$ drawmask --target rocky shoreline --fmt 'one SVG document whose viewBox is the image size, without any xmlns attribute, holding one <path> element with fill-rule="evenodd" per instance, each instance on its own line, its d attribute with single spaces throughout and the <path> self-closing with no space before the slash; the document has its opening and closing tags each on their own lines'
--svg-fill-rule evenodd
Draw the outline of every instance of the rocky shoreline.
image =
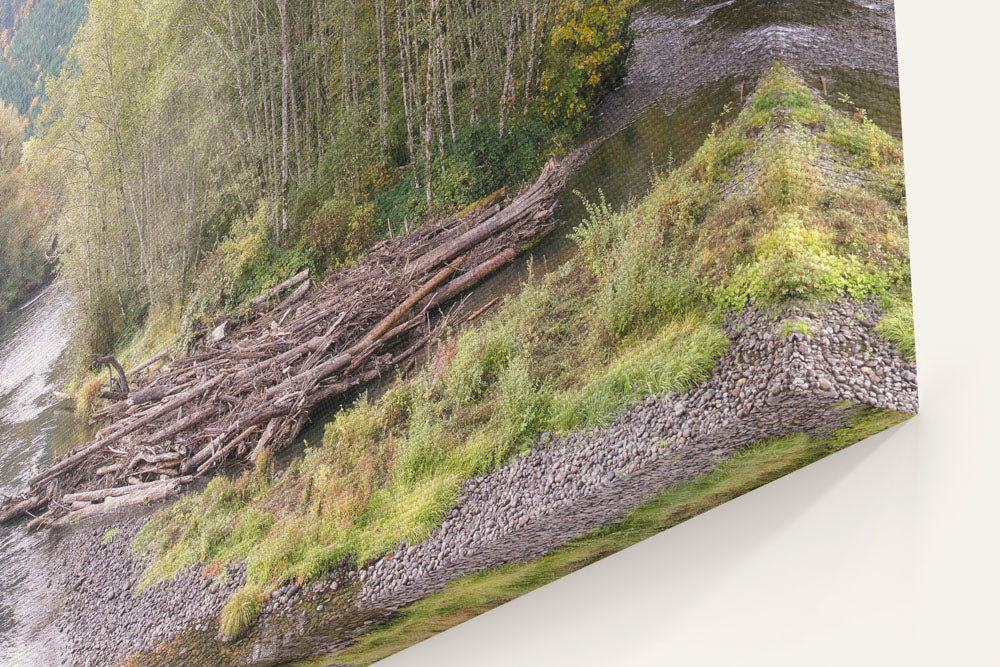
<svg viewBox="0 0 1000 667">
<path fill-rule="evenodd" d="M 216 623 L 224 602 L 244 584 L 244 564 L 229 565 L 223 572 L 209 574 L 201 567 L 188 567 L 175 577 L 138 591 L 138 584 L 148 561 L 135 555 L 130 547 L 133 538 L 150 516 L 146 514 L 93 522 L 74 529 L 61 542 L 59 551 L 62 555 L 53 565 L 52 583 L 63 598 L 65 604 L 55 619 L 57 630 L 62 633 L 69 653 L 62 658 L 62 664 L 83 665 L 114 664 L 135 653 L 151 650 L 176 638 L 190 628 Z"/>
<path fill-rule="evenodd" d="M 467 484 L 461 500 L 429 539 L 415 546 L 404 546 L 362 571 L 362 605 L 392 608 L 407 604 L 438 590 L 457 576 L 512 562 L 536 558 L 571 539 L 618 520 L 662 488 L 684 482 L 709 471 L 739 449 L 754 442 L 798 432 L 820 435 L 844 426 L 853 408 L 868 406 L 912 414 L 918 407 L 915 367 L 873 332 L 880 313 L 875 304 L 859 304 L 845 297 L 822 312 L 790 308 L 776 315 L 749 308 L 725 325 L 731 344 L 708 381 L 683 395 L 652 396 L 620 415 L 610 427 L 554 438 L 517 461 Z M 782 329 L 791 324 L 798 330 L 782 335 Z"/>
<path fill-rule="evenodd" d="M 914 414 L 917 409 L 916 368 L 873 331 L 880 314 L 875 303 L 860 304 L 846 297 L 822 310 L 785 309 L 777 314 L 749 308 L 725 324 L 731 343 L 709 380 L 688 393 L 652 396 L 624 411 L 610 427 L 556 437 L 544 433 L 536 449 L 491 474 L 468 481 L 461 498 L 432 536 L 420 544 L 403 546 L 358 572 L 340 571 L 334 578 L 301 588 L 293 584 L 274 591 L 257 622 L 266 637 L 271 618 L 321 612 L 335 600 L 358 611 L 357 632 L 371 624 L 374 617 L 438 591 L 458 576 L 503 564 L 536 558 L 569 540 L 617 520 L 664 487 L 693 479 L 752 442 L 796 432 L 822 434 L 844 425 L 858 407 L 868 406 Z M 57 621 L 70 649 L 65 664 L 109 664 L 136 652 L 150 651 L 192 629 L 209 637 L 217 633 L 218 615 L 227 597 L 243 583 L 243 566 L 229 567 L 223 578 L 193 566 L 174 578 L 136 593 L 136 585 L 146 562 L 132 553 L 128 544 L 146 519 L 137 517 L 79 529 L 66 539 L 57 583 L 67 602 Z M 266 647 L 255 646 L 249 659 L 254 664 L 269 663 L 293 637 L 267 637 Z M 329 650 L 342 645 L 335 642 L 318 648 Z"/>
</svg>

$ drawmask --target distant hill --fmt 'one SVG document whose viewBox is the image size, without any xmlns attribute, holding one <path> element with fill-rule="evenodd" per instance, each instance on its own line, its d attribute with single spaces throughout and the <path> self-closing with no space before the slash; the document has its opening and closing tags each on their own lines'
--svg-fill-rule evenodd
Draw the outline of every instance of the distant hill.
<svg viewBox="0 0 1000 667">
<path fill-rule="evenodd" d="M 28 134 L 30 134 L 44 98 L 44 79 L 47 74 L 59 72 L 74 35 L 87 14 L 87 0 L 13 0 L 0 5 L 0 98 L 16 107 L 29 121 Z"/>
</svg>

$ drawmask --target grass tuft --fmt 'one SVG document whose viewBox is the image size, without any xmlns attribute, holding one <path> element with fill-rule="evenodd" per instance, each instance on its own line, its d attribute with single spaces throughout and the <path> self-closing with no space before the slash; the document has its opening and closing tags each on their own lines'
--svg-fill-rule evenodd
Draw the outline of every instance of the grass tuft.
<svg viewBox="0 0 1000 667">
<path fill-rule="evenodd" d="M 85 422 L 89 417 L 98 394 L 101 390 L 103 383 L 102 377 L 95 375 L 87 375 L 75 393 L 75 415 L 78 420 Z"/>
<path fill-rule="evenodd" d="M 264 604 L 264 594 L 259 586 L 248 585 L 234 593 L 222 609 L 220 617 L 220 635 L 227 640 L 232 640 L 238 637 L 247 629 L 260 613 Z"/>
<path fill-rule="evenodd" d="M 815 333 L 815 323 L 805 318 L 798 317 L 786 319 L 782 322 L 778 333 L 780 338 L 785 338 L 793 333 L 797 333 L 807 337 L 812 337 Z"/>
<path fill-rule="evenodd" d="M 916 352 L 912 303 L 909 289 L 900 293 L 888 295 L 883 301 L 884 313 L 876 327 L 876 331 L 884 338 L 894 344 L 897 349 L 909 360 L 915 360 Z"/>
</svg>

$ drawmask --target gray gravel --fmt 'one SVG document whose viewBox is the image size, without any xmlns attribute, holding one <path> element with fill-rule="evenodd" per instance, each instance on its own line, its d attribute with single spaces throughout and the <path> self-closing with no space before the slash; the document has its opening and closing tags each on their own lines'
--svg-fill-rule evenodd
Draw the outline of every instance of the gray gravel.
<svg viewBox="0 0 1000 667">
<path fill-rule="evenodd" d="M 100 523 L 76 529 L 59 544 L 63 556 L 53 563 L 55 574 L 53 583 L 64 597 L 65 602 L 55 621 L 58 630 L 66 635 L 69 654 L 63 657 L 62 664 L 87 665 L 113 664 L 136 652 L 148 650 L 174 638 L 190 627 L 217 628 L 217 618 L 226 599 L 244 583 L 244 564 L 230 565 L 224 576 L 204 577 L 202 567 L 188 567 L 174 578 L 136 592 L 138 581 L 148 561 L 137 557 L 130 550 L 130 541 L 149 517 L 141 516 Z M 105 542 L 104 537 L 115 527 L 121 531 Z"/>
</svg>

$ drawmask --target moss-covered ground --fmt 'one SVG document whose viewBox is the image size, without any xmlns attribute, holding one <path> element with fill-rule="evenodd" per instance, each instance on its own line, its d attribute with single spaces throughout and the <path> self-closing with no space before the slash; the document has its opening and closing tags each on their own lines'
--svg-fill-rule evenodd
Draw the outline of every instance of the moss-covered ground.
<svg viewBox="0 0 1000 667">
<path fill-rule="evenodd" d="M 432 361 L 412 378 L 398 383 L 376 401 L 361 400 L 329 424 L 323 442 L 308 450 L 275 482 L 266 464 L 232 481 L 220 476 L 202 494 L 190 495 L 150 522 L 134 541 L 134 548 L 156 556 L 143 582 L 169 577 L 187 564 L 247 560 L 247 585 L 223 611 L 224 628 L 236 634 L 269 591 L 289 580 L 308 582 L 342 563 L 361 564 L 396 547 L 425 539 L 442 519 L 468 478 L 494 469 L 537 443 L 537 435 L 608 423 L 628 403 L 649 394 L 690 389 L 705 379 L 728 344 L 720 326 L 725 313 L 745 306 L 776 307 L 797 302 L 827 302 L 845 293 L 857 298 L 881 298 L 889 311 L 879 330 L 905 352 L 913 353 L 901 145 L 858 111 L 851 115 L 835 111 L 782 65 L 775 65 L 731 125 L 716 128 L 693 158 L 672 173 L 659 176 L 645 199 L 616 212 L 601 201 L 589 203 L 589 218 L 572 234 L 579 248 L 573 259 L 544 277 L 531 277 L 520 292 L 506 298 L 495 316 L 476 329 L 454 332 L 438 345 Z M 477 609 L 475 582 L 511 575 L 510 598 L 522 587 L 539 584 L 667 526 L 821 456 L 828 448 L 797 437 L 761 446 L 733 459 L 714 477 L 664 492 L 676 520 L 643 523 L 626 537 L 604 536 L 600 550 L 566 548 L 533 566 L 537 576 L 505 570 L 466 580 L 468 609 Z M 471 614 L 462 604 L 452 605 L 454 615 Z M 847 432 L 863 437 L 862 427 Z"/>
</svg>

